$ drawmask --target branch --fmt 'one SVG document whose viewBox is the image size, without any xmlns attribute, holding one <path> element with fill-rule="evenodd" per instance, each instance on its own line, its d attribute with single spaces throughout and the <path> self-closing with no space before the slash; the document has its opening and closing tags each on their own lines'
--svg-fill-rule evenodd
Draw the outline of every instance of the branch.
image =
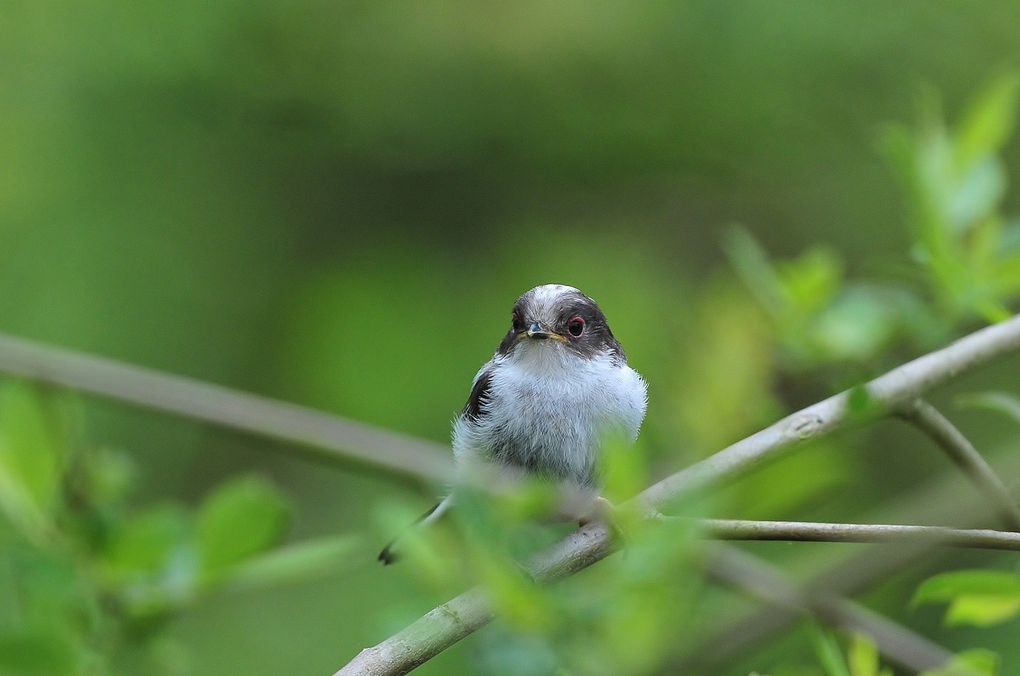
<svg viewBox="0 0 1020 676">
<path fill-rule="evenodd" d="M 799 614 L 772 607 L 752 611 L 718 629 L 699 643 L 692 653 L 677 656 L 663 670 L 670 673 L 718 673 L 741 655 L 770 640 L 799 619 Z M 864 592 L 880 579 L 922 562 L 929 568 L 942 552 L 935 551 L 937 543 L 914 542 L 894 547 L 879 546 L 853 549 L 853 554 L 815 572 L 800 587 L 848 596 Z M 976 493 L 962 493 L 957 488 L 954 475 L 942 475 L 938 479 L 899 498 L 892 512 L 902 515 L 904 521 L 923 519 L 938 521 L 952 520 L 960 525 L 977 523 L 987 512 L 986 500 Z M 1014 453 L 1003 457 L 1002 471 L 1010 476 L 1020 473 L 1020 461 Z M 882 508 L 883 517 L 891 511 L 887 508 Z"/>
<path fill-rule="evenodd" d="M 694 519 L 707 537 L 725 540 L 783 541 L 860 543 L 921 543 L 933 545 L 998 550 L 1020 551 L 1020 532 L 980 529 L 961 529 L 931 526 L 828 523 L 804 522 L 709 519 Z"/>
<path fill-rule="evenodd" d="M 933 406 L 922 399 L 917 399 L 907 403 L 898 410 L 899 416 L 912 423 L 940 446 L 954 463 L 965 473 L 978 489 L 994 507 L 1003 523 L 1013 530 L 1020 531 L 1020 509 L 999 477 L 967 438 L 944 416 Z"/>
<path fill-rule="evenodd" d="M 639 508 L 654 512 L 670 501 L 725 479 L 733 478 L 769 460 L 775 459 L 800 442 L 830 433 L 847 423 L 849 392 L 843 392 L 804 409 L 651 486 L 633 500 Z M 488 622 L 492 615 L 484 596 L 477 590 L 471 590 L 424 616 L 398 634 L 375 647 L 365 650 L 336 674 L 404 674 Z M 911 399 L 974 367 L 1020 347 L 1020 316 L 977 331 L 944 348 L 909 362 L 868 383 L 866 389 L 871 401 L 888 409 Z M 578 571 L 607 556 L 613 549 L 611 531 L 604 524 L 592 523 L 571 534 L 533 562 L 531 570 L 537 580 L 550 580 Z M 452 630 L 448 622 L 437 621 L 436 614 L 451 606 L 465 619 Z"/>
<path fill-rule="evenodd" d="M 850 600 L 833 595 L 821 594 L 805 589 L 794 583 L 778 570 L 757 558 L 733 547 L 716 546 L 711 549 L 706 569 L 711 576 L 738 587 L 770 604 L 786 609 L 811 613 L 827 623 L 845 629 L 860 632 L 870 637 L 883 655 L 915 673 L 943 666 L 952 660 L 953 654 L 941 646 L 901 625 L 890 620 Z M 970 670 L 958 670 L 954 673 L 975 673 Z"/>
<path fill-rule="evenodd" d="M 309 447 L 310 452 L 322 459 L 359 463 L 414 479 L 444 482 L 452 478 L 452 469 L 447 446 L 422 440 L 337 416 L 288 403 L 142 367 L 62 349 L 43 346 L 29 341 L 0 334 L 0 371 L 24 378 L 80 390 L 137 406 L 153 409 Z"/>
</svg>

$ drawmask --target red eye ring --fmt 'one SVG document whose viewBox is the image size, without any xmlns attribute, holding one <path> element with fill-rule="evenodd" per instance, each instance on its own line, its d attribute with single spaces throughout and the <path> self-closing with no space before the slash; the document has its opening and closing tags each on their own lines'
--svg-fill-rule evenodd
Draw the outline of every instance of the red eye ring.
<svg viewBox="0 0 1020 676">
<path fill-rule="evenodd" d="M 570 335 L 576 338 L 582 336 L 586 323 L 584 318 L 578 315 L 571 318 L 567 324 L 567 329 Z"/>
</svg>

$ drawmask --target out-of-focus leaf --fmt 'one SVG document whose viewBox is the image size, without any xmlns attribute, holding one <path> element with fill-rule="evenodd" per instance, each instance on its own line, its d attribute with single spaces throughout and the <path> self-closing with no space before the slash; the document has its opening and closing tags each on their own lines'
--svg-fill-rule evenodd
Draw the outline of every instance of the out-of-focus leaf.
<svg viewBox="0 0 1020 676">
<path fill-rule="evenodd" d="M 814 333 L 822 353 L 827 359 L 840 360 L 846 359 L 863 360 L 872 356 L 885 345 L 897 328 L 897 317 L 884 299 L 862 288 L 851 287 L 837 298 L 818 318 Z"/>
<path fill-rule="evenodd" d="M 998 676 L 1001 659 L 996 653 L 985 649 L 978 648 L 963 651 L 954 656 L 945 666 L 938 669 L 924 671 L 919 676 Z"/>
<path fill-rule="evenodd" d="M 837 640 L 832 634 L 816 625 L 809 625 L 809 634 L 815 654 L 828 676 L 851 676 L 850 672 Z"/>
<path fill-rule="evenodd" d="M 360 547 L 361 541 L 358 537 L 347 535 L 321 539 L 288 546 L 255 556 L 237 565 L 227 573 L 223 589 L 227 591 L 243 591 L 305 581 L 322 575 L 338 573 L 351 563 L 354 557 L 362 553 Z"/>
<path fill-rule="evenodd" d="M 959 406 L 966 407 L 987 409 L 1001 413 L 1020 423 L 1020 397 L 1008 392 L 1000 392 L 991 391 L 979 393 L 971 393 L 958 396 L 955 401 Z"/>
<path fill-rule="evenodd" d="M 524 572 L 515 562 L 487 548 L 479 547 L 474 550 L 473 559 L 477 564 L 482 577 L 482 583 L 499 615 L 508 622 L 531 631 L 548 631 L 554 626 L 557 616 L 551 597 L 540 587 L 527 577 Z"/>
<path fill-rule="evenodd" d="M 115 527 L 111 535 L 111 541 L 106 553 L 106 564 L 115 577 L 130 578 L 156 573 L 165 568 L 175 550 L 186 545 L 191 539 L 191 528 L 187 514 L 177 505 L 160 505 L 141 511 Z"/>
<path fill-rule="evenodd" d="M 851 676 L 879 676 L 879 660 L 877 646 L 868 636 L 861 634 L 854 634 L 847 651 L 847 659 Z"/>
<path fill-rule="evenodd" d="M 226 567 L 237 563 L 277 542 L 287 525 L 289 514 L 288 504 L 277 490 L 268 482 L 258 477 L 250 476 L 233 480 L 220 486 L 204 501 L 197 516 L 196 535 L 199 558 L 204 574 L 216 575 Z"/>
<path fill-rule="evenodd" d="M 769 260 L 765 251 L 744 227 L 734 226 L 729 229 L 724 236 L 723 247 L 739 277 L 743 280 L 750 292 L 755 295 L 764 308 L 776 318 L 783 318 L 788 310 L 790 302 L 779 277 Z"/>
<path fill-rule="evenodd" d="M 937 575 L 923 582 L 916 591 L 912 601 L 914 605 L 936 602 L 950 602 L 945 619 L 948 625 L 990 626 L 1008 620 L 1020 612 L 1020 575 L 994 570 L 964 570 Z"/>
<path fill-rule="evenodd" d="M 925 603 L 949 601 L 961 594 L 1015 595 L 1020 593 L 1020 576 L 1010 572 L 994 570 L 974 569 L 949 572 L 936 575 L 923 582 L 916 591 L 912 600 L 913 606 Z"/>
<path fill-rule="evenodd" d="M 776 267 L 783 289 L 783 295 L 788 298 L 796 310 L 802 313 L 812 313 L 829 303 L 838 291 L 843 273 L 842 261 L 831 249 L 816 246 L 809 249 L 794 259 L 781 262 Z"/>
<path fill-rule="evenodd" d="M 645 456 L 640 447 L 634 447 L 625 440 L 611 437 L 604 442 L 602 457 L 604 469 L 603 474 L 604 496 L 614 502 L 619 502 L 634 496 L 648 484 L 648 480 Z"/>
<path fill-rule="evenodd" d="M 953 599 L 946 613 L 945 620 L 948 626 L 969 625 L 983 627 L 996 625 L 1015 617 L 1020 610 L 1020 596 L 967 594 L 963 594 Z"/>
<path fill-rule="evenodd" d="M 135 482 L 136 473 L 134 465 L 126 454 L 107 448 L 102 448 L 89 455 L 83 469 L 86 493 L 93 503 L 100 506 L 110 506 L 118 503 L 128 495 Z"/>
<path fill-rule="evenodd" d="M 867 387 L 860 385 L 850 388 L 847 403 L 848 413 L 851 418 L 857 420 L 863 420 L 883 410 L 883 406 L 873 397 Z"/>
<path fill-rule="evenodd" d="M 64 452 L 48 428 L 48 421 L 37 397 L 31 389 L 18 383 L 0 388 L 0 508 L 34 540 L 43 536 L 60 501 L 64 466 Z"/>
<path fill-rule="evenodd" d="M 1018 94 L 1020 90 L 1020 76 L 1015 73 L 1007 73 L 994 80 L 981 91 L 970 103 L 957 130 L 954 157 L 956 166 L 961 168 L 966 167 L 982 156 L 999 152 L 1012 133 L 1016 111 Z"/>
<path fill-rule="evenodd" d="M 986 216 L 993 211 L 1005 195 L 1007 181 L 1004 168 L 996 158 L 991 157 L 973 166 L 962 178 L 956 189 L 952 193 L 947 208 L 949 221 L 953 224 L 955 232 L 962 233 L 972 228 L 978 220 Z"/>
</svg>

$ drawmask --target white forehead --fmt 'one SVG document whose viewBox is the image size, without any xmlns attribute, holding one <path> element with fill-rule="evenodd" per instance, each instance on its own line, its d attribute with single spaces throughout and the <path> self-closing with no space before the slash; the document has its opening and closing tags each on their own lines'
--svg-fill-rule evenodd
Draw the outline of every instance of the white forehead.
<svg viewBox="0 0 1020 676">
<path fill-rule="evenodd" d="M 546 284 L 534 288 L 528 292 L 531 302 L 538 307 L 549 307 L 555 303 L 558 299 L 567 294 L 577 294 L 582 293 L 574 287 L 560 284 Z"/>
</svg>

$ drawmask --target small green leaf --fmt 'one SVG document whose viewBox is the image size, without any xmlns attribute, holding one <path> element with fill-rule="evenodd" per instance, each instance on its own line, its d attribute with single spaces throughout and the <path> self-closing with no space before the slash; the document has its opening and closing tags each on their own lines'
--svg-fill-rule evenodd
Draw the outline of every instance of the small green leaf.
<svg viewBox="0 0 1020 676">
<path fill-rule="evenodd" d="M 19 384 L 5 386 L 0 392 L 0 508 L 33 540 L 44 535 L 60 502 L 64 467 L 64 453 L 48 426 L 48 421 L 36 394 L 28 387 Z"/>
<path fill-rule="evenodd" d="M 854 633 L 848 651 L 848 660 L 851 676 L 879 676 L 879 660 L 877 646 L 867 635 Z"/>
<path fill-rule="evenodd" d="M 1003 595 L 1007 596 L 1020 595 L 1020 578 L 1017 574 L 998 570 L 972 569 L 938 574 L 923 582 L 918 588 L 912 600 L 912 606 L 926 603 L 950 601 L 961 594 L 992 595 Z"/>
<path fill-rule="evenodd" d="M 250 476 L 231 481 L 217 488 L 206 500 L 199 511 L 196 528 L 198 550 L 202 568 L 207 575 L 217 576 L 225 567 L 235 564 L 276 543 L 281 536 L 288 522 L 289 508 L 284 499 L 270 483 L 258 477 Z"/>
<path fill-rule="evenodd" d="M 790 302 L 779 276 L 769 260 L 768 255 L 747 229 L 734 225 L 725 234 L 723 244 L 724 250 L 736 272 L 752 294 L 756 297 L 763 307 L 777 319 L 782 319 L 789 310 Z"/>
<path fill-rule="evenodd" d="M 191 535 L 191 528 L 186 514 L 179 506 L 167 504 L 148 508 L 114 527 L 105 557 L 110 572 L 118 579 L 128 579 L 156 573 L 165 568 L 174 551 L 188 543 Z"/>
<path fill-rule="evenodd" d="M 815 653 L 828 676 L 851 676 L 848 667 L 838 643 L 833 635 L 816 625 L 809 625 L 809 633 Z"/>
<path fill-rule="evenodd" d="M 1011 596 L 1007 595 L 993 595 L 963 594 L 953 599 L 946 613 L 945 620 L 947 625 L 952 626 L 968 625 L 982 627 L 993 626 L 1013 618 L 1020 610 L 1020 595 Z"/>
<path fill-rule="evenodd" d="M 235 566 L 226 576 L 224 591 L 244 591 L 303 581 L 325 574 L 336 574 L 351 562 L 353 556 L 361 553 L 359 538 L 352 536 L 338 536 L 292 545 L 256 556 Z"/>
<path fill-rule="evenodd" d="M 956 134 L 955 162 L 957 167 L 965 168 L 980 157 L 1000 151 L 1012 133 L 1017 105 L 1017 98 L 1020 91 L 1020 77 L 1015 73 L 1007 73 L 994 80 L 981 91 L 972 101 L 963 117 Z"/>
<path fill-rule="evenodd" d="M 924 671 L 918 676 L 995 676 L 999 673 L 1000 657 L 995 653 L 985 649 L 978 648 L 963 651 L 954 656 L 950 662 L 944 666 L 937 669 Z"/>
<path fill-rule="evenodd" d="M 934 602 L 950 602 L 945 619 L 948 625 L 990 626 L 1008 620 L 1020 612 L 1020 576 L 1008 572 L 992 570 L 966 570 L 937 575 L 924 582 L 916 591 L 912 603 L 916 605 Z"/>
</svg>

